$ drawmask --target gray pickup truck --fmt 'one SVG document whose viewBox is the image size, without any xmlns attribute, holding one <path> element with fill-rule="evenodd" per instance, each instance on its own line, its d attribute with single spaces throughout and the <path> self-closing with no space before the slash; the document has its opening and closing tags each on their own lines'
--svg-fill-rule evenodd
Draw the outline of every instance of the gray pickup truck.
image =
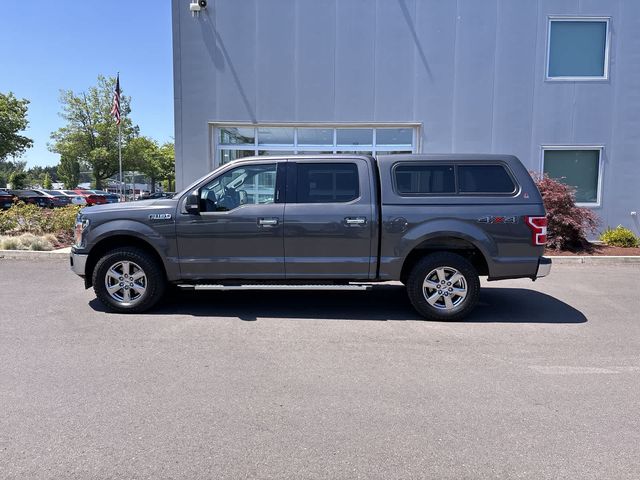
<svg viewBox="0 0 640 480">
<path fill-rule="evenodd" d="M 391 155 L 387 156 L 327 155 L 246 158 L 224 165 L 171 198 L 86 207 L 78 215 L 70 261 L 72 270 L 85 279 L 85 288 L 93 287 L 98 298 L 113 312 L 142 312 L 156 305 L 169 285 L 192 289 L 259 288 L 358 288 L 376 282 L 399 281 L 405 284 L 411 303 L 424 318 L 440 320 L 459 320 L 473 309 L 479 297 L 479 275 L 491 280 L 543 277 L 549 273 L 552 261 L 542 256 L 546 239 L 546 214 L 539 191 L 521 162 L 515 156 L 493 155 Z"/>
</svg>

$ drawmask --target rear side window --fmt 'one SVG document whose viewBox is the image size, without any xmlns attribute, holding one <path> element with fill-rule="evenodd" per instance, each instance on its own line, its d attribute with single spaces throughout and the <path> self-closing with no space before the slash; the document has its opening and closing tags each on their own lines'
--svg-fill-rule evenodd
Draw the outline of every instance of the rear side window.
<svg viewBox="0 0 640 480">
<path fill-rule="evenodd" d="M 515 189 L 513 181 L 505 169 L 502 165 L 458 165 L 458 181 L 460 193 L 491 193 L 506 194 L 513 193 Z"/>
<path fill-rule="evenodd" d="M 339 203 L 351 201 L 359 197 L 359 182 L 357 165 L 353 163 L 297 163 L 297 203 Z"/>
<path fill-rule="evenodd" d="M 453 165 L 416 165 L 406 164 L 397 166 L 394 171 L 397 193 L 402 194 L 448 194 L 455 193 L 455 174 Z"/>
</svg>

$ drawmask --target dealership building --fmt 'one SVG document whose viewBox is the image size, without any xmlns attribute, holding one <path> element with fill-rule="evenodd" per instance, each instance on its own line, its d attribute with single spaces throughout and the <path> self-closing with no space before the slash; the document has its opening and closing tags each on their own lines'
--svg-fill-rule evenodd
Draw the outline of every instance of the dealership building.
<svg viewBox="0 0 640 480">
<path fill-rule="evenodd" d="M 621 224 L 640 231 L 640 0 L 211 0 L 197 13 L 190 11 L 190 0 L 172 0 L 175 100 L 176 181 L 179 189 L 223 163 L 245 156 L 334 153 L 380 154 L 394 152 L 439 153 L 504 153 L 517 155 L 530 171 L 545 172 L 575 187 L 577 200 L 600 215 L 603 227 Z"/>
</svg>

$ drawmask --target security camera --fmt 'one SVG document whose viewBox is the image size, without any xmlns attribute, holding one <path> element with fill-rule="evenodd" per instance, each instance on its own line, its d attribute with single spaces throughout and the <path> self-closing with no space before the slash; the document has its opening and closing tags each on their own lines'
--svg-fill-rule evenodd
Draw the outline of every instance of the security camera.
<svg viewBox="0 0 640 480">
<path fill-rule="evenodd" d="M 201 10 L 207 7 L 207 0 L 192 0 L 190 3 L 190 10 L 192 14 L 194 17 L 199 14 Z"/>
</svg>

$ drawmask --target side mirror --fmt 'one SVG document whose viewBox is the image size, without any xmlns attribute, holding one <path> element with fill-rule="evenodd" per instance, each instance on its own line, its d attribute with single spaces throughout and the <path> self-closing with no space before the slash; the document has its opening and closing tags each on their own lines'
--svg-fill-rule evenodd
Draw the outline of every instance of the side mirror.
<svg viewBox="0 0 640 480">
<path fill-rule="evenodd" d="M 198 214 L 200 210 L 199 201 L 199 196 L 196 190 L 188 195 L 186 199 L 185 205 L 185 209 L 187 213 L 192 214 Z"/>
</svg>

